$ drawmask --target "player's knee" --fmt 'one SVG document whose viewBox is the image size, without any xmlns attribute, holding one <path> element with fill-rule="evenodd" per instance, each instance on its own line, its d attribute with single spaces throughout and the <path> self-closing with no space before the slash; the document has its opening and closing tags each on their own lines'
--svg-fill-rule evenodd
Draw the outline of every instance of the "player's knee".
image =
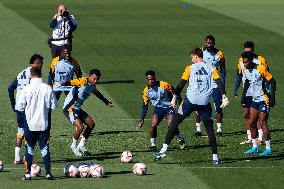
<svg viewBox="0 0 284 189">
<path fill-rule="evenodd" d="M 95 123 L 91 123 L 93 124 L 89 124 L 88 127 L 92 129 L 95 128 Z"/>
<path fill-rule="evenodd" d="M 48 153 L 48 146 L 46 145 L 42 147 L 41 150 L 42 157 L 45 157 Z"/>
</svg>

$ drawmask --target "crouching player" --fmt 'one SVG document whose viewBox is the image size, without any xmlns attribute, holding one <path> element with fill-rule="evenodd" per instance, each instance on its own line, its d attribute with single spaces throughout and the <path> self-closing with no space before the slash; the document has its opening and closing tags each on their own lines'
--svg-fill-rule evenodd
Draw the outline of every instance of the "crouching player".
<svg viewBox="0 0 284 189">
<path fill-rule="evenodd" d="M 157 160 L 166 156 L 168 146 L 171 142 L 178 127 L 183 120 L 190 115 L 193 111 L 197 111 L 201 118 L 204 123 L 209 140 L 213 157 L 213 164 L 220 164 L 217 153 L 217 146 L 216 139 L 214 133 L 213 127 L 212 110 L 210 102 L 210 97 L 212 93 L 213 89 L 213 79 L 219 87 L 222 95 L 222 103 L 220 107 L 223 108 L 229 104 L 228 98 L 226 97 L 224 88 L 216 68 L 210 65 L 206 64 L 203 60 L 203 53 L 201 49 L 197 48 L 190 52 L 191 59 L 194 64 L 187 66 L 183 74 L 180 82 L 176 88 L 175 92 L 176 96 L 180 94 L 187 81 L 189 82 L 187 90 L 186 95 L 179 108 L 177 113 L 175 114 L 166 135 L 165 141 L 162 148 L 156 155 L 153 159 Z"/>
<path fill-rule="evenodd" d="M 253 54 L 250 52 L 245 52 L 242 54 L 243 62 L 246 68 L 244 74 L 245 78 L 246 78 L 242 96 L 242 104 L 244 104 L 247 91 L 250 87 L 252 94 L 252 102 L 250 110 L 250 119 L 249 121 L 253 147 L 243 153 L 248 154 L 254 154 L 259 152 L 257 140 L 256 138 L 257 134 L 257 124 L 261 124 L 260 125 L 263 131 L 265 140 L 266 148 L 263 152 L 258 155 L 263 156 L 271 155 L 272 153 L 270 142 L 270 135 L 267 123 L 269 108 L 275 106 L 275 98 L 276 82 L 272 75 L 267 71 L 263 65 L 258 65 L 253 62 Z M 270 87 L 270 95 L 267 91 L 265 84 L 265 80 L 269 81 Z"/>
<path fill-rule="evenodd" d="M 93 93 L 94 94 L 109 107 L 113 107 L 112 102 L 108 101 L 96 88 L 96 83 L 99 81 L 101 74 L 100 70 L 96 69 L 92 69 L 89 74 L 89 77 L 85 77 L 64 82 L 62 82 L 62 85 L 69 85 L 74 86 L 69 93 L 65 100 L 63 110 L 65 116 L 69 119 L 72 124 L 76 126 L 76 130 L 73 136 L 73 141 L 71 145 L 72 150 L 76 156 L 82 156 L 82 154 L 88 154 L 88 150 L 86 149 L 85 144 L 95 126 L 95 124 L 93 120 L 86 112 L 81 109 L 81 107 L 86 99 Z M 83 132 L 80 142 L 77 147 L 77 143 L 82 132 Z M 87 125 L 85 129 L 84 128 L 83 123 Z M 84 133 L 83 130 L 84 129 Z"/>
<path fill-rule="evenodd" d="M 149 69 L 145 74 L 147 86 L 144 88 L 143 95 L 143 103 L 142 108 L 141 117 L 138 127 L 143 128 L 144 120 L 148 110 L 148 103 L 150 102 L 154 107 L 154 111 L 151 123 L 150 134 L 151 139 L 150 140 L 151 145 L 148 149 L 148 151 L 156 151 L 157 127 L 164 117 L 166 116 L 168 124 L 169 125 L 172 120 L 174 113 L 174 109 L 171 104 L 172 99 L 174 94 L 173 90 L 170 84 L 166 82 L 162 81 L 157 81 L 155 76 L 155 72 Z M 176 135 L 181 149 L 185 148 L 185 142 L 184 138 L 177 129 Z"/>
</svg>

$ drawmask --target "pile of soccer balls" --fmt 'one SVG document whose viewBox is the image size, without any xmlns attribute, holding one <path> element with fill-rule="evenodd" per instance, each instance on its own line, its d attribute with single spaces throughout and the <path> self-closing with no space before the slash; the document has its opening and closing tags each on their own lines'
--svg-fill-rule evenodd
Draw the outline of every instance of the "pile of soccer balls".
<svg viewBox="0 0 284 189">
<path fill-rule="evenodd" d="M 80 162 L 82 163 L 72 164 L 67 164 L 64 168 L 64 174 L 69 178 L 79 178 L 77 177 L 85 178 L 90 177 L 99 178 L 103 177 L 105 173 L 104 168 L 103 166 L 96 164 L 92 162 Z M 143 175 L 145 175 L 147 171 L 147 168 L 145 164 L 143 163 L 136 163 L 133 168 L 133 173 L 140 176 Z M 129 163 L 132 162 L 133 157 L 131 152 L 129 151 L 124 151 L 121 155 L 121 162 L 125 163 Z"/>
<path fill-rule="evenodd" d="M 103 166 L 96 164 L 92 162 L 89 162 L 87 163 L 69 164 L 65 166 L 64 170 L 64 174 L 68 177 L 71 178 L 75 178 L 79 177 L 84 178 L 90 177 L 99 178 L 103 177 L 105 172 Z"/>
</svg>

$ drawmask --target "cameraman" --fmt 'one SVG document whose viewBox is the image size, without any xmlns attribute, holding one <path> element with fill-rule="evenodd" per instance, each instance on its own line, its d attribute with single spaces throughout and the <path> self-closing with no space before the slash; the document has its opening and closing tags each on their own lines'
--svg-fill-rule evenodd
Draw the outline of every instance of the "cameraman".
<svg viewBox="0 0 284 189">
<path fill-rule="evenodd" d="M 62 48 L 68 48 L 71 52 L 72 48 L 72 32 L 76 30 L 77 26 L 77 22 L 72 14 L 71 16 L 65 5 L 62 4 L 58 6 L 57 12 L 54 16 L 52 22 L 51 20 L 50 27 L 53 29 L 52 38 L 49 38 L 48 44 L 51 49 L 52 58 L 59 56 L 60 56 Z"/>
</svg>

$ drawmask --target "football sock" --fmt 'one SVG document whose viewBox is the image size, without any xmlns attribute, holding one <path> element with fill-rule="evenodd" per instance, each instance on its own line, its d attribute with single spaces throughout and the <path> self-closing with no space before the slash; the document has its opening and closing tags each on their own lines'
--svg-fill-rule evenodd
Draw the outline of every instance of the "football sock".
<svg viewBox="0 0 284 189">
<path fill-rule="evenodd" d="M 34 149 L 33 149 L 26 144 L 25 146 L 26 150 L 25 154 L 26 166 L 26 172 L 24 173 L 29 174 L 30 174 L 32 162 L 33 162 L 33 153 Z"/>
<path fill-rule="evenodd" d="M 80 147 L 85 146 L 86 140 L 87 139 L 83 136 L 82 136 L 80 141 L 77 147 L 79 148 Z"/>
<path fill-rule="evenodd" d="M 15 147 L 15 161 L 20 161 L 21 157 L 20 159 L 20 147 Z"/>
<path fill-rule="evenodd" d="M 90 135 L 92 131 L 95 126 L 95 123 L 91 129 L 89 126 L 85 128 L 87 129 L 85 129 L 83 135 L 87 140 Z"/>
<path fill-rule="evenodd" d="M 150 139 L 151 145 L 152 146 L 156 146 L 156 138 L 152 138 Z"/>
<path fill-rule="evenodd" d="M 197 123 L 196 124 L 196 130 L 197 132 L 201 132 L 201 122 Z"/>
<path fill-rule="evenodd" d="M 252 139 L 253 148 L 254 147 L 258 147 L 257 142 L 257 140 L 256 139 Z"/>
<path fill-rule="evenodd" d="M 79 141 L 73 138 L 71 146 L 76 148 L 77 146 L 77 142 Z"/>
<path fill-rule="evenodd" d="M 163 147 L 160 151 L 160 153 L 163 153 L 167 151 L 168 145 L 164 143 L 163 146 Z"/>
<path fill-rule="evenodd" d="M 263 131 L 264 130 L 260 129 L 258 131 L 258 140 L 261 140 L 262 142 L 263 136 Z"/>
<path fill-rule="evenodd" d="M 211 118 L 210 120 L 204 121 L 204 123 L 206 130 L 209 140 L 209 144 L 211 148 L 212 154 L 217 154 L 217 147 L 216 138 L 214 134 L 213 125 L 213 121 Z"/>
<path fill-rule="evenodd" d="M 165 141 L 164 143 L 169 145 L 171 142 L 171 141 L 174 137 L 174 136 L 176 133 L 178 129 L 179 124 L 183 121 L 186 117 L 178 113 L 176 114 L 175 115 L 171 123 L 170 122 L 170 127 L 169 127 L 167 132 L 166 134 Z"/>
<path fill-rule="evenodd" d="M 271 148 L 270 139 L 269 141 L 265 141 L 266 147 L 266 149 L 270 150 Z"/>
<path fill-rule="evenodd" d="M 222 123 L 217 123 L 217 132 L 222 132 Z"/>
<path fill-rule="evenodd" d="M 218 154 L 212 154 L 213 158 L 213 162 L 215 160 L 218 160 Z"/>
<path fill-rule="evenodd" d="M 252 140 L 251 133 L 251 131 L 249 130 L 247 130 L 247 138 L 250 140 Z"/>
<path fill-rule="evenodd" d="M 41 148 L 41 152 L 42 154 L 45 167 L 46 175 L 50 174 L 50 154 L 48 145 L 46 145 L 42 150 Z"/>
</svg>

